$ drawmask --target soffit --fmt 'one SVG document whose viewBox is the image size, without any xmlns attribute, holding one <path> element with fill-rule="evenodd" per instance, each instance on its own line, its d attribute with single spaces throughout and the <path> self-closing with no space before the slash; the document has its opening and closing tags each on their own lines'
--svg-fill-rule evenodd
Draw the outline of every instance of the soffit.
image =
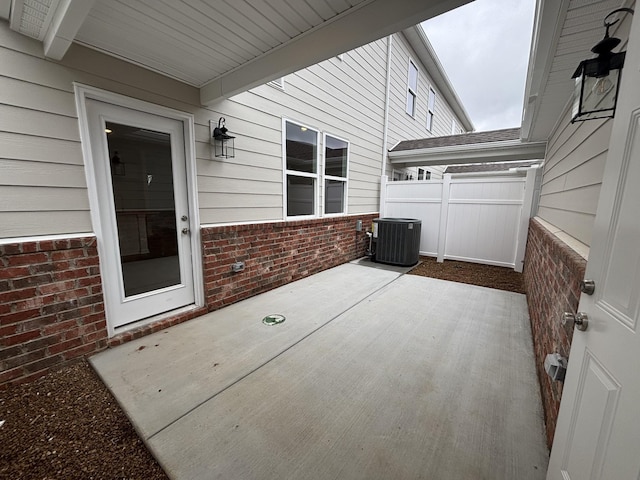
<svg viewBox="0 0 640 480">
<path fill-rule="evenodd" d="M 470 0 L 147 0 L 12 0 L 11 28 L 43 41 L 46 55 L 60 60 L 72 41 L 161 73 L 201 89 L 201 101 L 206 104 L 235 94 L 401 30 L 464 4 Z M 47 45 L 47 37 L 52 38 L 52 47 Z"/>
<path fill-rule="evenodd" d="M 574 86 L 574 82 L 571 78 L 580 61 L 594 56 L 590 50 L 604 35 L 603 19 L 613 10 L 634 3 L 629 1 L 613 0 L 539 0 L 526 87 L 522 129 L 523 139 L 533 141 L 546 141 L 571 100 Z"/>
</svg>

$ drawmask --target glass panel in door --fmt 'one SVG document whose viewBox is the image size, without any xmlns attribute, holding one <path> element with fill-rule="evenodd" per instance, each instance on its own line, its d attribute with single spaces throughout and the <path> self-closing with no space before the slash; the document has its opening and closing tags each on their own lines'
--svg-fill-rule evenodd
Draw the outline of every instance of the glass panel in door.
<svg viewBox="0 0 640 480">
<path fill-rule="evenodd" d="M 171 143 L 170 134 L 106 121 L 105 133 L 107 138 L 121 265 L 125 298 L 181 284 L 173 177 Z"/>
</svg>

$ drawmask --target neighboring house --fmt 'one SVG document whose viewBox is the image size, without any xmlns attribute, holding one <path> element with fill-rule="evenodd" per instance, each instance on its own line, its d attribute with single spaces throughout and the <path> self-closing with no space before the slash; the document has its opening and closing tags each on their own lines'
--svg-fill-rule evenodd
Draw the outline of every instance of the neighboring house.
<svg viewBox="0 0 640 480">
<path fill-rule="evenodd" d="M 473 127 L 420 27 L 411 27 L 284 76 L 266 75 L 267 82 L 244 91 L 225 99 L 215 92 L 227 89 L 231 80 L 197 87 L 209 73 L 201 57 L 203 45 L 168 27 L 161 37 L 153 28 L 156 16 L 172 14 L 164 9 L 145 19 L 125 5 L 73 4 L 74 16 L 56 12 L 34 17 L 27 2 L 14 2 L 11 13 L 0 10 L 12 22 L 0 21 L 0 138 L 2 142 L 0 192 L 0 293 L 0 383 L 32 378 L 65 361 L 149 333 L 364 255 L 367 245 L 365 232 L 355 230 L 358 220 L 367 228 L 378 213 L 380 175 L 390 171 L 386 151 L 400 140 L 448 131 L 453 124 L 469 131 Z M 211 135 L 223 123 L 234 138 L 235 157 L 216 157 Z M 82 11 L 74 43 L 65 42 L 70 25 Z M 239 50 L 222 55 L 224 64 L 245 53 L 246 43 Z M 379 22 L 366 15 L 372 5 L 360 8 L 357 21 Z M 163 66 L 153 57 L 172 54 L 175 64 Z M 190 35 L 204 43 L 217 41 L 195 29 Z M 107 28 L 115 14 L 124 22 L 115 31 Z M 271 42 L 271 36 L 250 39 L 250 43 Z M 186 43 L 171 44 L 172 34 Z M 345 22 L 345 39 L 353 25 Z M 152 36 L 140 40 L 138 30 Z M 127 12 L 138 20 L 125 21 Z M 196 13 L 189 21 L 198 26 Z M 194 49 L 182 51 L 187 42 Z"/>
</svg>

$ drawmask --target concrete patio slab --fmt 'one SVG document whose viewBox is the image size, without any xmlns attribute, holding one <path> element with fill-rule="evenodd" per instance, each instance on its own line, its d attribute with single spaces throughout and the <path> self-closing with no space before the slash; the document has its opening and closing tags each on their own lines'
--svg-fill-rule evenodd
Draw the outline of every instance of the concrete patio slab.
<svg viewBox="0 0 640 480">
<path fill-rule="evenodd" d="M 253 371 L 326 323 L 398 277 L 397 267 L 368 269 L 352 264 L 346 264 L 273 290 L 160 332 L 127 343 L 117 348 L 107 350 L 91 357 L 90 362 L 116 397 L 142 437 L 147 438 Z M 267 327 L 260 321 L 269 314 L 283 314 L 287 320 L 278 326 Z"/>
<path fill-rule="evenodd" d="M 274 479 L 279 478 L 348 479 L 544 479 L 548 458 L 525 299 L 523 295 L 398 273 L 360 265 L 345 265 L 282 288 L 288 293 L 273 291 L 219 311 L 228 312 L 189 328 L 196 320 L 93 357 L 92 363 L 125 408 L 140 431 L 153 431 L 143 438 L 172 479 Z M 266 328 L 250 313 L 279 305 L 297 312 L 301 302 L 314 309 L 288 318 L 284 324 Z M 234 343 L 234 349 L 221 345 L 220 366 L 201 368 L 205 347 L 188 348 L 199 337 Z M 161 395 L 152 395 L 155 381 L 173 375 L 175 357 L 194 374 L 168 379 L 173 407 L 167 412 Z M 227 319 L 246 315 L 263 333 L 255 335 L 251 327 Z M 219 376 L 211 373 L 224 363 L 243 367 Z M 355 282 L 352 290 L 359 292 L 349 302 L 340 291 Z M 176 391 L 196 392 L 200 401 L 191 401 L 191 393 L 180 394 Z M 187 404 L 176 418 L 180 399 Z M 234 328 L 247 333 L 236 338 Z M 291 307 L 276 301 L 292 301 Z M 148 390 L 143 400 L 138 396 Z"/>
</svg>

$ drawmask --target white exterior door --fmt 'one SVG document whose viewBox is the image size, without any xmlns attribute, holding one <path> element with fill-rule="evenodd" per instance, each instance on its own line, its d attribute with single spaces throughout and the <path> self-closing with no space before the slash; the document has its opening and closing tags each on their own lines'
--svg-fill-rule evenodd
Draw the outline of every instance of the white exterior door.
<svg viewBox="0 0 640 480">
<path fill-rule="evenodd" d="M 640 240 L 640 36 L 640 19 L 636 18 L 633 23 L 621 88 L 600 197 L 586 277 L 595 280 L 595 293 L 591 296 L 582 294 L 578 311 L 587 312 L 589 325 L 586 331 L 575 331 L 547 478 L 551 480 L 585 480 L 589 479 L 636 480 L 640 478 Z"/>
<path fill-rule="evenodd" d="M 98 236 L 101 268 L 109 331 L 133 322 L 194 303 L 194 287 L 190 219 L 186 173 L 184 123 L 178 120 L 94 100 L 86 99 L 87 123 L 93 167 L 95 175 L 99 215 Z"/>
</svg>

